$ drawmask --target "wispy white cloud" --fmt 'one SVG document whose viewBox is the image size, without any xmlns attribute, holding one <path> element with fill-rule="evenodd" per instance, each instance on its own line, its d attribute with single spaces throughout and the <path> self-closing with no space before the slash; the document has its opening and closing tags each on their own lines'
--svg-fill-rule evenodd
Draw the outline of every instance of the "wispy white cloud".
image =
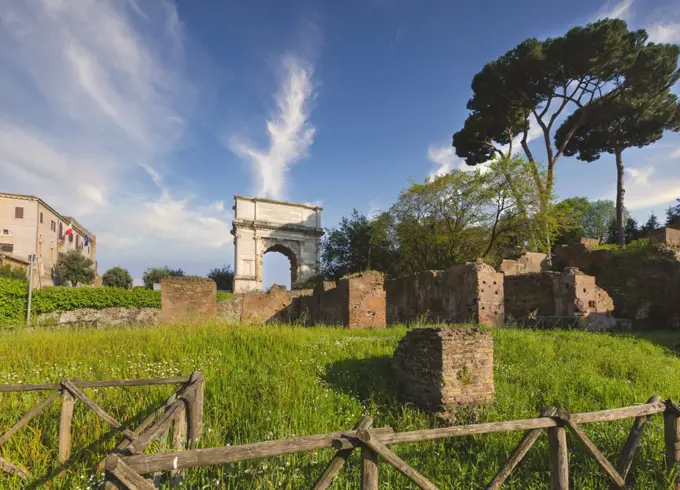
<svg viewBox="0 0 680 490">
<path fill-rule="evenodd" d="M 431 145 L 428 149 L 427 156 L 428 160 L 436 166 L 430 171 L 427 178 L 431 179 L 438 176 L 444 175 L 455 169 L 463 171 L 473 171 L 478 170 L 485 171 L 488 166 L 488 162 L 473 166 L 467 165 L 464 160 L 458 157 L 455 152 L 455 148 L 450 145 Z M 531 116 L 529 120 L 529 131 L 527 135 L 527 142 L 531 142 L 539 137 L 543 134 L 540 127 L 536 122 L 534 116 Z M 512 143 L 513 153 L 521 151 L 521 137 L 516 137 Z M 500 150 L 506 152 L 510 149 L 510 145 L 503 145 Z"/>
<path fill-rule="evenodd" d="M 633 6 L 634 0 L 608 0 L 597 13 L 593 20 L 608 18 L 617 18 L 628 21 L 632 19 L 634 14 L 632 6 Z"/>
<path fill-rule="evenodd" d="M 670 22 L 666 23 L 662 22 L 657 22 L 650 25 L 646 28 L 649 36 L 649 40 L 658 43 L 676 43 L 680 42 L 680 22 Z"/>
<path fill-rule="evenodd" d="M 98 237 L 99 260 L 105 265 L 135 261 L 149 265 L 178 256 L 191 241 L 193 250 L 214 250 L 214 256 L 226 255 L 223 247 L 231 242 L 228 221 L 231 213 L 192 198 L 180 189 L 163 186 L 166 157 L 174 151 L 188 124 L 196 94 L 184 67 L 184 27 L 171 0 L 152 2 L 105 0 L 47 0 L 31 2 L 0 0 L 2 13 L 0 35 L 0 136 L 0 168 L 2 172 L 2 190 L 38 195 L 64 214 L 74 215 Z"/>
<path fill-rule="evenodd" d="M 276 109 L 266 124 L 269 141 L 267 148 L 262 149 L 246 141 L 242 137 L 232 135 L 228 140 L 228 146 L 231 151 L 251 165 L 257 184 L 256 192 L 258 196 L 281 199 L 285 197 L 287 175 L 290 167 L 306 155 L 314 140 L 315 128 L 310 122 L 311 104 L 315 95 L 313 81 L 313 65 L 293 55 L 287 55 L 282 60 L 282 75 L 279 89 L 276 96 Z"/>
<path fill-rule="evenodd" d="M 661 206 L 675 201 L 680 195 L 680 179 L 676 178 L 670 178 L 666 175 L 657 175 L 657 168 L 654 164 L 638 168 L 625 168 L 625 176 L 624 185 L 625 193 L 625 208 L 634 212 L 639 212 Z M 607 193 L 598 197 L 604 199 L 615 199 L 615 186 L 611 186 Z"/>
</svg>

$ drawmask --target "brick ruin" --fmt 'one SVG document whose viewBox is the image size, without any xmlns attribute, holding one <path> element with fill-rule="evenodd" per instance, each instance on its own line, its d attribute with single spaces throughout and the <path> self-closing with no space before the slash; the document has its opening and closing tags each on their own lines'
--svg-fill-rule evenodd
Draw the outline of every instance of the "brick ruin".
<svg viewBox="0 0 680 490">
<path fill-rule="evenodd" d="M 606 291 L 596 285 L 594 277 L 586 275 L 575 268 L 568 268 L 561 272 L 546 271 L 526 274 L 506 275 L 504 280 L 506 320 L 509 324 L 518 321 L 525 323 L 531 323 L 541 317 L 572 319 L 578 327 L 594 330 L 608 329 L 617 325 L 613 315 L 614 305 L 613 301 Z"/>
<path fill-rule="evenodd" d="M 500 266 L 499 271 L 507 275 L 512 275 L 528 273 L 540 272 L 548 270 L 549 266 L 546 253 L 527 252 L 515 260 L 511 259 L 504 259 Z"/>
<path fill-rule="evenodd" d="M 484 263 L 477 262 L 457 265 L 443 271 L 426 271 L 388 281 L 385 283 L 387 307 L 387 324 L 422 322 L 427 323 L 464 323 L 471 322 L 489 325 L 502 325 L 504 321 L 503 284 L 503 275 Z"/>
<path fill-rule="evenodd" d="M 392 366 L 399 381 L 404 399 L 423 409 L 435 411 L 446 410 L 464 405 L 478 404 L 490 402 L 494 395 L 493 368 L 493 340 L 490 333 L 455 327 L 413 329 L 408 332 L 398 345 L 392 360 Z"/>
<path fill-rule="evenodd" d="M 171 323 L 183 321 L 191 321 L 214 320 L 216 316 L 216 284 L 213 280 L 193 277 L 169 277 L 161 280 L 161 308 L 160 321 L 164 323 Z"/>
<path fill-rule="evenodd" d="M 282 323 L 293 323 L 298 322 L 309 325 L 339 325 L 350 329 L 363 328 L 382 328 L 386 326 L 384 278 L 382 274 L 369 272 L 344 278 L 336 282 L 324 282 L 318 285 L 312 290 L 302 290 L 286 291 L 282 286 L 274 286 L 266 293 L 247 293 L 235 295 L 229 300 L 220 303 L 220 317 L 226 321 L 249 324 Z"/>
</svg>

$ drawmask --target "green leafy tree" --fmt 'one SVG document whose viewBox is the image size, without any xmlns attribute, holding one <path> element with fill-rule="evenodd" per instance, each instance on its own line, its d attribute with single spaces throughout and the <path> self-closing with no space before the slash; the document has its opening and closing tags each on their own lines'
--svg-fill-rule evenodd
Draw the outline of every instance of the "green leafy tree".
<svg viewBox="0 0 680 490">
<path fill-rule="evenodd" d="M 624 94 L 618 98 L 598 100 L 593 106 L 593 110 L 583 124 L 576 129 L 564 151 L 565 156 L 576 155 L 578 159 L 589 162 L 597 160 L 603 152 L 615 155 L 617 174 L 616 215 L 618 245 L 625 245 L 624 206 L 624 167 L 622 153 L 627 149 L 633 147 L 643 147 L 651 144 L 661 138 L 665 130 L 680 131 L 680 106 L 675 95 L 667 90 L 660 94 L 652 93 L 634 97 Z M 583 109 L 579 109 L 571 115 L 555 134 L 556 145 L 560 146 L 573 126 L 573 121 L 581 118 Z M 651 49 L 668 51 L 667 56 L 677 60 L 679 47 L 672 45 L 654 45 Z"/>
<path fill-rule="evenodd" d="M 170 269 L 166 266 L 162 267 L 158 267 L 148 268 L 144 273 L 142 279 L 145 287 L 152 290 L 155 283 L 160 283 L 163 278 L 174 276 L 185 276 L 184 272 L 181 268 L 179 269 Z"/>
<path fill-rule="evenodd" d="M 665 225 L 668 226 L 672 225 L 680 219 L 680 199 L 676 199 L 677 204 L 675 206 L 671 206 L 667 209 L 666 214 L 666 220 Z"/>
<path fill-rule="evenodd" d="M 616 218 L 616 207 L 613 201 L 609 200 L 598 200 L 592 202 L 581 218 L 581 221 L 585 236 L 591 238 L 596 238 L 603 242 L 610 240 L 613 235 L 611 235 L 611 224 Z M 624 209 L 624 212 L 627 216 L 627 212 Z"/>
<path fill-rule="evenodd" d="M 639 227 L 637 221 L 633 218 L 627 215 L 624 228 L 624 235 L 625 243 L 629 243 L 642 237 L 642 231 Z M 616 217 L 611 219 L 608 228 L 608 233 L 605 242 L 611 244 L 618 244 L 618 226 Z"/>
<path fill-rule="evenodd" d="M 661 225 L 658 219 L 654 213 L 652 213 L 649 218 L 647 222 L 643 225 L 641 230 L 643 235 L 650 231 L 654 230 L 661 227 Z"/>
<path fill-rule="evenodd" d="M 327 229 L 326 234 L 322 242 L 322 262 L 325 277 L 332 279 L 337 279 L 347 274 L 373 269 L 392 275 L 395 264 L 395 255 L 393 245 L 389 237 L 392 222 L 389 214 L 384 213 L 372 219 L 365 216 L 354 209 L 350 218 L 343 217 L 337 229 Z"/>
<path fill-rule="evenodd" d="M 590 212 L 591 204 L 589 200 L 585 197 L 571 197 L 563 200 L 556 204 L 551 213 L 556 222 L 556 236 L 558 242 L 568 243 L 573 242 L 578 240 L 586 235 L 584 223 L 584 217 Z"/>
<path fill-rule="evenodd" d="M 64 255 L 55 267 L 59 281 L 63 284 L 67 282 L 72 285 L 83 284 L 90 285 L 94 280 L 95 275 L 93 267 L 93 261 L 82 254 L 77 250 L 70 250 Z"/>
<path fill-rule="evenodd" d="M 226 265 L 221 268 L 215 268 L 210 271 L 207 277 L 211 279 L 215 282 L 217 286 L 217 290 L 222 291 L 233 291 L 234 275 L 234 270 L 230 265 Z"/>
<path fill-rule="evenodd" d="M 28 276 L 27 271 L 19 267 L 13 267 L 9 264 L 0 265 L 0 277 L 9 279 L 13 279 L 20 280 L 24 282 L 28 282 Z"/>
<path fill-rule="evenodd" d="M 470 113 L 462 129 L 453 135 L 453 144 L 457 154 L 472 166 L 488 161 L 493 155 L 510 156 L 514 149 L 512 144 L 515 137 L 521 138 L 520 144 L 529 162 L 534 165 L 534 182 L 541 195 L 541 210 L 547 227 L 549 223 L 549 204 L 552 198 L 555 166 L 574 134 L 593 112 L 596 102 L 616 99 L 624 93 L 636 95 L 660 93 L 673 84 L 676 78 L 677 59 L 653 49 L 644 49 L 647 36 L 644 30 L 629 31 L 625 22 L 617 19 L 604 19 L 591 24 L 572 28 L 564 36 L 545 40 L 528 39 L 496 60 L 487 64 L 472 80 L 473 95 L 467 106 Z M 534 123 L 542 133 L 546 156 L 547 171 L 542 174 L 529 146 L 529 128 Z M 555 123 L 565 114 L 575 109 L 580 111 L 579 116 L 564 123 L 564 135 L 558 146 L 552 146 Z"/>
<path fill-rule="evenodd" d="M 103 285 L 107 287 L 116 287 L 128 289 L 132 288 L 133 280 L 128 270 L 118 266 L 115 266 L 104 273 L 102 277 Z"/>
</svg>

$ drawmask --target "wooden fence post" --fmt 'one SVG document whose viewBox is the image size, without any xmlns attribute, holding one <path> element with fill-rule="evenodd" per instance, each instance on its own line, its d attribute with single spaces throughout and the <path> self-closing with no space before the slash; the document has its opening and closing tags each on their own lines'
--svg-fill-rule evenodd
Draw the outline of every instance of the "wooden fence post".
<svg viewBox="0 0 680 490">
<path fill-rule="evenodd" d="M 182 451 L 186 449 L 187 443 L 187 409 L 184 407 L 175 413 L 173 424 L 173 449 L 176 451 Z M 176 488 L 184 480 L 185 470 L 175 470 L 173 469 L 170 474 L 170 488 Z"/>
<path fill-rule="evenodd" d="M 568 454 L 567 447 L 566 430 L 562 424 L 560 426 L 547 429 L 551 464 L 551 490 L 569 490 L 569 485 Z"/>
<path fill-rule="evenodd" d="M 379 481 L 378 472 L 378 463 L 377 454 L 371 449 L 365 445 L 362 445 L 361 450 L 361 455 L 362 467 L 361 471 L 362 479 L 362 483 L 361 490 L 377 490 Z"/>
<path fill-rule="evenodd" d="M 192 373 L 190 382 L 195 383 L 196 389 L 190 392 L 190 394 L 187 398 L 187 414 L 188 424 L 187 437 L 189 449 L 195 449 L 202 435 L 203 429 L 203 415 L 204 393 L 204 377 L 197 372 Z"/>
<path fill-rule="evenodd" d="M 62 401 L 59 426 L 58 455 L 59 462 L 62 463 L 69 459 L 71 452 L 71 431 L 74 407 L 74 403 L 75 401 L 73 396 L 65 386 L 62 390 Z"/>
<path fill-rule="evenodd" d="M 680 471 L 680 425 L 678 422 L 680 415 L 680 407 L 670 400 L 667 400 L 666 404 L 667 406 L 664 416 L 665 455 L 666 465 L 667 472 L 676 472 Z M 680 475 L 676 474 L 675 489 L 680 488 Z"/>
</svg>

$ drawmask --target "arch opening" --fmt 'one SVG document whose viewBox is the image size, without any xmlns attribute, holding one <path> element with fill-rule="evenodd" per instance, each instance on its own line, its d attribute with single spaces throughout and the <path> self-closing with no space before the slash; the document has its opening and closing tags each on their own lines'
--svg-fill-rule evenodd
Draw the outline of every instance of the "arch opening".
<svg viewBox="0 0 680 490">
<path fill-rule="evenodd" d="M 295 253 L 287 247 L 281 244 L 275 244 L 264 251 L 262 259 L 263 264 L 262 266 L 264 285 L 267 289 L 275 283 L 285 285 L 290 291 L 297 282 L 298 276 L 298 262 Z M 280 259 L 281 255 L 284 256 L 289 264 L 289 271 L 290 283 L 288 284 L 281 280 L 281 270 L 284 266 L 284 261 Z M 271 256 L 266 261 L 270 263 L 265 268 L 264 264 L 264 258 L 268 253 Z M 269 252 L 275 252 L 272 254 Z"/>
</svg>

